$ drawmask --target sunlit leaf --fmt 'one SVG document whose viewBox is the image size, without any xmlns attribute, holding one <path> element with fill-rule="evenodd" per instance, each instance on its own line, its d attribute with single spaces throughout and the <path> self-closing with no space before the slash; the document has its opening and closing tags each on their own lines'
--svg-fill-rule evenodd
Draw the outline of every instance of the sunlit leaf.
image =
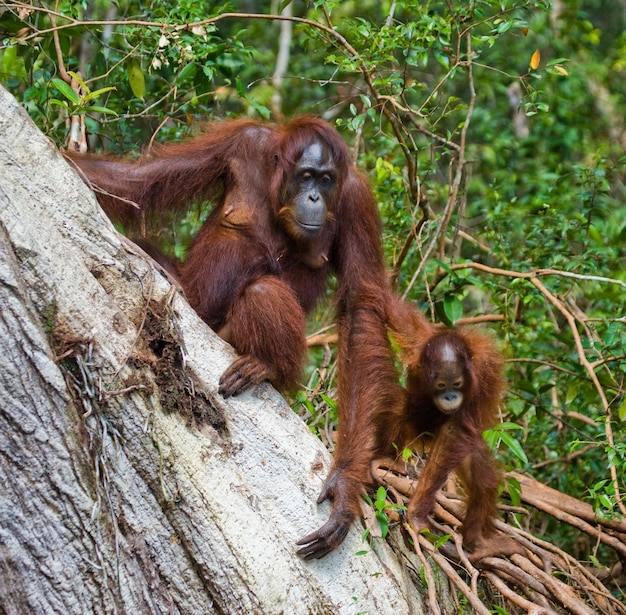
<svg viewBox="0 0 626 615">
<path fill-rule="evenodd" d="M 502 430 L 522 430 L 524 429 L 521 425 L 507 421 L 504 421 L 496 426 L 494 430 L 504 431 Z"/>
<path fill-rule="evenodd" d="M 435 549 L 438 549 L 447 543 L 451 538 L 451 534 L 445 534 L 437 539 L 434 544 Z"/>
<path fill-rule="evenodd" d="M 336 410 L 337 408 L 337 404 L 336 400 L 330 397 L 324 393 L 320 394 L 321 397 L 331 409 Z"/>
<path fill-rule="evenodd" d="M 26 73 L 24 61 L 18 54 L 18 46 L 8 46 L 0 55 L 0 74 L 26 77 Z"/>
<path fill-rule="evenodd" d="M 600 502 L 602 506 L 608 510 L 612 510 L 613 504 L 610 498 L 605 494 L 600 494 L 598 500 Z"/>
<path fill-rule="evenodd" d="M 565 400 L 566 405 L 570 404 L 577 398 L 579 390 L 579 385 L 570 385 L 567 390 Z"/>
<path fill-rule="evenodd" d="M 589 559 L 594 566 L 595 567 L 599 569 L 603 569 L 605 568 L 600 562 L 593 554 L 589 554 Z"/>
<path fill-rule="evenodd" d="M 266 106 L 258 103 L 254 101 L 249 101 L 251 106 L 256 110 L 263 119 L 268 120 L 271 115 L 270 109 Z"/>
<path fill-rule="evenodd" d="M 100 96 L 104 93 L 111 91 L 116 90 L 116 87 L 110 86 L 111 87 L 107 87 L 99 89 L 90 93 L 86 96 L 83 99 L 83 103 L 85 103 L 97 98 Z"/>
<path fill-rule="evenodd" d="M 75 80 L 76 80 L 82 89 L 86 94 L 89 94 L 90 90 L 81 76 L 78 72 L 70 71 L 68 71 L 68 74 Z"/>
<path fill-rule="evenodd" d="M 533 54 L 530 61 L 530 67 L 532 70 L 536 70 L 540 63 L 541 58 L 540 51 L 536 50 Z"/>
<path fill-rule="evenodd" d="M 113 110 L 105 107 L 99 106 L 91 106 L 86 109 L 86 110 L 90 112 L 99 113 L 118 116 L 117 115 L 119 114 Z"/>
</svg>

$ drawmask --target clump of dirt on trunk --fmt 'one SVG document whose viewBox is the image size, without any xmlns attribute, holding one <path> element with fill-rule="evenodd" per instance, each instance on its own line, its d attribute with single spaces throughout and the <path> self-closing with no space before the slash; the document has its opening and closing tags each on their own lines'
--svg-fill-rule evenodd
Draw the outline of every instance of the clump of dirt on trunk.
<svg viewBox="0 0 626 615">
<path fill-rule="evenodd" d="M 135 355 L 134 361 L 148 363 L 154 374 L 154 382 L 158 390 L 161 406 L 166 413 L 176 412 L 183 416 L 190 426 L 211 425 L 221 435 L 225 435 L 227 428 L 223 413 L 213 404 L 207 393 L 196 388 L 184 365 L 184 348 L 172 326 L 166 301 L 160 302 L 150 301 L 147 307 L 146 317 L 140 334 L 146 348 L 150 349 L 151 353 L 140 352 Z"/>
</svg>

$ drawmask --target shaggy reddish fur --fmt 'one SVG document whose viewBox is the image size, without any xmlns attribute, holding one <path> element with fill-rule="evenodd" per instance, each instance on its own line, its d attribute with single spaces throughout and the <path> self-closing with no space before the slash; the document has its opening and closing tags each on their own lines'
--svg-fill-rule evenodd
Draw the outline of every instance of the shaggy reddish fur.
<svg viewBox="0 0 626 615">
<path fill-rule="evenodd" d="M 374 355 L 384 345 L 376 343 L 378 331 L 359 329 L 364 338 L 375 340 L 366 354 L 370 360 L 360 363 L 366 380 L 386 382 L 387 399 L 383 404 L 360 413 L 341 418 L 333 472 L 329 476 L 319 501 L 329 497 L 334 499 L 333 512 L 329 521 L 320 529 L 299 541 L 301 555 L 307 558 L 320 558 L 341 544 L 352 522 L 360 513 L 360 496 L 365 485 L 371 484 L 369 461 L 379 458 L 394 457 L 406 447 L 414 447 L 419 442 L 430 442 L 431 446 L 426 463 L 408 506 L 408 518 L 417 531 L 425 528 L 437 494 L 452 470 L 457 470 L 468 491 L 467 511 L 462 528 L 465 543 L 475 549 L 473 557 L 520 552 L 519 546 L 510 539 L 496 534 L 494 522 L 497 510 L 497 493 L 500 475 L 492 455 L 482 437 L 482 431 L 497 424 L 497 412 L 504 386 L 502 375 L 503 359 L 491 338 L 475 331 L 437 328 L 408 304 L 395 299 L 389 302 L 389 323 L 407 369 L 407 389 L 402 389 L 396 380 L 390 385 L 392 369 L 385 357 Z M 465 378 L 463 404 L 454 414 L 444 414 L 435 405 L 431 394 L 436 373 L 444 361 L 450 359 L 450 348 L 454 348 L 455 364 L 461 368 Z"/>
<path fill-rule="evenodd" d="M 433 508 L 437 491 L 443 486 L 450 472 L 456 469 L 468 492 L 467 512 L 462 529 L 465 541 L 469 546 L 476 546 L 495 533 L 494 521 L 497 510 L 497 494 L 500 478 L 494 459 L 482 436 L 483 431 L 496 425 L 498 421 L 498 409 L 504 388 L 503 372 L 503 358 L 491 338 L 479 332 L 465 329 L 436 329 L 420 314 L 405 308 L 403 323 L 395 336 L 402 350 L 407 368 L 407 401 L 399 417 L 391 422 L 397 427 L 386 435 L 384 446 L 388 454 L 392 453 L 392 442 L 406 446 L 428 434 L 432 444 L 424 469 L 408 507 L 409 518 L 417 531 L 427 525 L 427 516 Z M 465 386 L 462 406 L 454 414 L 446 415 L 438 410 L 428 392 L 432 390 L 433 376 L 444 353 L 443 346 L 455 347 L 455 354 L 465 374 Z"/>
<path fill-rule="evenodd" d="M 187 142 L 155 146 L 136 162 L 101 156 L 68 155 L 94 190 L 108 215 L 132 231 L 172 214 L 184 212 L 191 203 L 211 199 L 216 206 L 194 240 L 183 263 L 169 263 L 144 242 L 140 244 L 177 276 L 192 306 L 209 325 L 232 344 L 245 359 L 238 360 L 221 381 L 232 395 L 263 379 L 269 379 L 279 390 L 293 389 L 298 383 L 306 349 L 304 320 L 326 289 L 328 274 L 334 270 L 339 278 L 338 304 L 339 328 L 345 332 L 340 343 L 341 369 L 347 382 L 363 382 L 359 395 L 376 401 L 378 385 L 369 385 L 349 367 L 349 357 L 365 357 L 362 339 L 352 340 L 353 327 L 362 319 L 381 332 L 377 343 L 384 345 L 383 355 L 389 356 L 388 342 L 384 339 L 384 298 L 387 292 L 380 241 L 380 222 L 374 198 L 367 181 L 351 163 L 348 147 L 328 123 L 305 115 L 281 127 L 245 120 L 217 122 L 208 126 L 206 132 Z M 322 233 L 313 240 L 294 239 L 285 212 L 290 206 L 284 191 L 304 150 L 317 141 L 331 154 L 337 177 L 337 185 Z M 378 289 L 375 310 L 361 314 L 361 288 L 366 285 Z M 340 403 L 350 408 L 360 405 L 352 392 L 349 400 L 340 392 Z"/>
<path fill-rule="evenodd" d="M 221 387 L 232 394 L 266 378 L 282 390 L 297 385 L 305 351 L 304 318 L 326 290 L 329 273 L 337 275 L 336 309 L 339 334 L 339 434 L 333 468 L 319 501 L 334 498 L 333 514 L 325 529 L 317 534 L 321 551 L 332 550 L 340 541 L 359 511 L 361 495 L 370 479 L 370 466 L 375 448 L 376 427 L 379 417 L 402 396 L 387 333 L 387 306 L 390 296 L 380 244 L 381 225 L 374 197 L 366 178 L 351 164 L 349 151 L 337 132 L 324 121 L 305 116 L 279 127 L 248 121 L 226 121 L 209 125 L 205 133 L 186 142 L 155 147 L 136 162 L 100 157 L 69 156 L 89 183 L 94 186 L 100 203 L 113 220 L 135 229 L 173 213 L 184 212 L 191 202 L 210 198 L 216 206 L 196 237 L 184 262 L 171 264 L 192 306 L 208 324 L 234 345 L 240 356 L 221 378 Z M 337 180 L 322 233 L 310 241 L 295 239 L 287 217 L 289 204 L 287 187 L 305 148 L 317 142 L 331 155 Z"/>
</svg>

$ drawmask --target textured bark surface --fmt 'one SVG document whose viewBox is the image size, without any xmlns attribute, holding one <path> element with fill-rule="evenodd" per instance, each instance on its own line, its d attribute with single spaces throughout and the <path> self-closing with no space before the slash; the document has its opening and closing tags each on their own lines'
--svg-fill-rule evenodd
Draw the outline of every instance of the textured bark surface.
<svg viewBox="0 0 626 615">
<path fill-rule="evenodd" d="M 118 235 L 78 177 L 8 93 L 0 88 L 0 574 L 0 613 L 227 613 L 286 613 L 422 613 L 422 603 L 407 572 L 384 543 L 362 557 L 354 554 L 365 548 L 356 527 L 339 550 L 319 562 L 305 563 L 295 555 L 294 541 L 325 522 L 329 507 L 314 504 L 329 465 L 328 452 L 267 384 L 228 402 L 217 394 L 218 377 L 232 359 L 234 353 L 198 319 L 177 290 L 134 247 Z"/>
</svg>

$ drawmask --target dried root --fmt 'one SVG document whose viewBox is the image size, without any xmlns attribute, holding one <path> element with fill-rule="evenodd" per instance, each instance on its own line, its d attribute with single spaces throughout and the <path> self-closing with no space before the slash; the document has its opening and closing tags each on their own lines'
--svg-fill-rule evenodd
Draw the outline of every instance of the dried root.
<svg viewBox="0 0 626 615">
<path fill-rule="evenodd" d="M 589 505 L 517 473 L 506 475 L 520 482 L 522 503 L 572 526 L 591 539 L 593 543 L 608 545 L 615 553 L 616 564 L 609 569 L 600 569 L 586 566 L 558 547 L 536 537 L 524 527 L 523 521 L 531 519 L 530 509 L 504 505 L 500 507 L 511 522 L 497 521 L 496 526 L 501 535 L 494 537 L 497 547 L 502 547 L 502 539 L 511 549 L 496 548 L 493 555 L 489 541 L 470 554 L 464 551 L 459 529 L 464 513 L 463 498 L 454 493 L 456 487 L 438 493 L 436 506 L 430 517 L 430 527 L 436 541 L 439 534 L 451 537 L 438 547 L 432 541 L 433 535 L 416 534 L 406 522 L 402 524 L 410 544 L 420 561 L 429 591 L 430 606 L 434 613 L 442 613 L 433 579 L 442 572 L 451 584 L 477 613 L 490 614 L 495 604 L 509 613 L 526 613 L 537 615 L 568 613 L 579 615 L 613 615 L 626 614 L 626 599 L 623 564 L 626 560 L 626 521 L 597 519 Z M 376 460 L 371 467 L 374 478 L 387 489 L 391 504 L 407 504 L 417 480 L 408 476 L 403 465 L 390 460 Z"/>
</svg>

